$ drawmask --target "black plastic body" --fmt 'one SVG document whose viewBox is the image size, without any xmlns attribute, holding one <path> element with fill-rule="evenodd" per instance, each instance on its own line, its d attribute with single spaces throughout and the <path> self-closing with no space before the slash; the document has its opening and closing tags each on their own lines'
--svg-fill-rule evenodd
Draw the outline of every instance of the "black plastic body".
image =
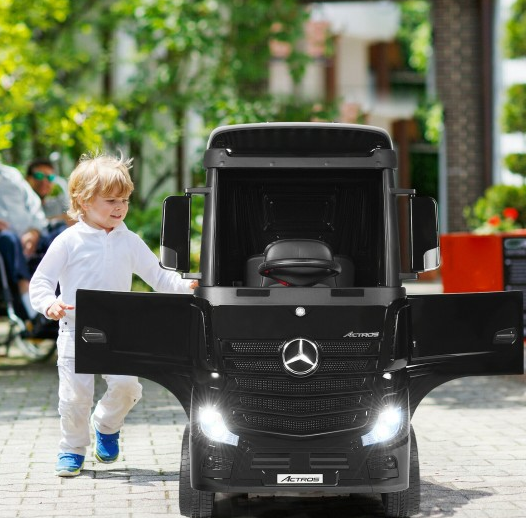
<svg viewBox="0 0 526 518">
<path fill-rule="evenodd" d="M 77 372 L 131 374 L 149 378 L 168 388 L 179 399 L 190 419 L 191 484 L 194 489 L 216 492 L 266 492 L 323 490 L 329 492 L 398 492 L 408 488 L 410 419 L 423 397 L 441 383 L 461 376 L 489 374 L 520 374 L 523 370 L 522 292 L 408 296 L 402 284 L 400 224 L 397 211 L 396 158 L 389 136 L 382 130 L 363 126 L 293 123 L 223 127 L 212 133 L 204 160 L 207 170 L 199 284 L 193 295 L 116 293 L 79 290 L 77 295 L 76 362 Z M 327 243 L 343 268 L 352 263 L 352 271 L 313 286 L 293 287 L 266 285 L 250 270 L 262 263 L 267 245 L 281 239 L 318 240 Z M 287 370 L 283 348 L 296 338 L 314 344 L 318 356 L 316 368 L 303 377 Z M 199 423 L 199 408 L 212 405 L 220 409 L 229 430 L 240 438 L 236 447 L 206 438 Z M 403 419 L 397 433 L 387 441 L 368 445 L 364 438 L 374 426 L 378 413 L 387 407 L 399 408 Z M 436 224 L 430 226 L 430 247 L 437 245 Z"/>
</svg>

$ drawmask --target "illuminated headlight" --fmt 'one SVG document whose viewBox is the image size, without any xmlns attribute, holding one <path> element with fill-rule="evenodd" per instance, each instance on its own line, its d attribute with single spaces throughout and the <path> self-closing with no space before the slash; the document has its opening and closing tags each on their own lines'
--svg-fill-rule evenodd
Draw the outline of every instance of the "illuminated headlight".
<svg viewBox="0 0 526 518">
<path fill-rule="evenodd" d="M 199 407 L 199 421 L 201 430 L 205 436 L 212 440 L 223 443 L 237 446 L 239 438 L 238 436 L 230 432 L 226 426 L 221 413 L 212 407 Z"/>
<path fill-rule="evenodd" d="M 395 437 L 400 430 L 402 426 L 403 413 L 400 407 L 395 408 L 391 407 L 388 407 L 379 414 L 375 425 L 371 431 L 365 435 L 362 436 L 362 442 L 363 446 L 374 444 L 387 441 Z"/>
</svg>

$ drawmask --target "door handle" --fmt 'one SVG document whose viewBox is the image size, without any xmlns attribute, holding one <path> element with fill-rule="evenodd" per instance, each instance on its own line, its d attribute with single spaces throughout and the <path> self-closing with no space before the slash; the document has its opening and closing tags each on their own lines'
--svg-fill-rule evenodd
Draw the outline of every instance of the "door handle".
<svg viewBox="0 0 526 518">
<path fill-rule="evenodd" d="M 518 334 L 516 328 L 510 328 L 498 331 L 494 334 L 493 344 L 495 345 L 499 344 L 512 345 L 516 341 Z"/>
<path fill-rule="evenodd" d="M 81 332 L 81 336 L 84 341 L 88 343 L 107 343 L 106 335 L 103 331 L 93 328 L 88 327 L 84 327 Z"/>
</svg>

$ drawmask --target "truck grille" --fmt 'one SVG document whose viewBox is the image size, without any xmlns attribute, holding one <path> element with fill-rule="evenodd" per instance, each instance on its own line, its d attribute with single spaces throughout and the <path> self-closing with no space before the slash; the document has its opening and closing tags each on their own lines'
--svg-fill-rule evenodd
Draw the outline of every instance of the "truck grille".
<svg viewBox="0 0 526 518">
<path fill-rule="evenodd" d="M 284 341 L 251 341 L 241 342 L 243 341 L 229 342 L 224 341 L 224 352 L 232 352 L 242 354 L 249 354 L 264 355 L 278 353 Z M 329 354 L 337 353 L 342 354 L 370 354 L 376 352 L 374 346 L 371 342 L 361 341 L 352 342 L 336 341 L 325 341 L 323 345 L 323 351 Z"/>
<path fill-rule="evenodd" d="M 254 359 L 241 360 L 237 359 L 226 359 L 225 364 L 227 372 L 261 372 L 278 373 L 283 371 L 280 361 L 277 358 L 268 360 Z M 355 372 L 367 370 L 368 364 L 367 360 L 345 360 L 327 360 L 322 363 L 318 370 L 321 373 L 348 372 Z"/>
<path fill-rule="evenodd" d="M 350 340 L 346 341 L 338 340 L 316 340 L 320 353 L 320 364 L 316 372 L 305 378 L 294 377 L 285 371 L 281 358 L 281 348 L 285 342 L 279 341 L 221 340 L 221 348 L 225 371 L 229 379 L 230 395 L 233 406 L 233 424 L 237 428 L 293 435 L 308 435 L 354 429 L 364 426 L 369 418 L 372 401 L 372 385 L 377 365 L 379 350 L 379 340 Z"/>
<path fill-rule="evenodd" d="M 334 393 L 360 390 L 366 384 L 366 378 L 364 377 L 341 379 L 323 379 L 301 383 L 297 382 L 294 383 L 288 380 L 283 380 L 265 379 L 236 377 L 235 380 L 241 391 L 266 392 L 285 394 L 299 394 L 306 395 L 313 394 Z"/>
<path fill-rule="evenodd" d="M 282 398 L 278 399 L 274 398 L 250 396 L 242 396 L 238 399 L 244 408 L 268 412 L 281 413 L 288 415 L 294 414 L 301 415 L 316 414 L 334 412 L 344 412 L 361 404 L 363 395 L 362 395 L 315 399 L 302 399 L 298 400 Z"/>
<path fill-rule="evenodd" d="M 249 427 L 260 430 L 273 431 L 298 435 L 304 435 L 320 433 L 330 430 L 354 428 L 358 426 L 363 426 L 367 421 L 365 412 L 360 419 L 358 414 L 349 414 L 334 416 L 326 416 L 318 418 L 301 420 L 282 417 L 274 417 L 251 414 L 245 414 L 244 417 Z M 360 421 L 356 424 L 357 419 Z"/>
</svg>

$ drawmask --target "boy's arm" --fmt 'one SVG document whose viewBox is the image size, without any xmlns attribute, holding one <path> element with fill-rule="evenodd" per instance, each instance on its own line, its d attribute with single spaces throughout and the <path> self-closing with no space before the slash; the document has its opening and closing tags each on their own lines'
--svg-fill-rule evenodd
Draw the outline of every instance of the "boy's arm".
<svg viewBox="0 0 526 518">
<path fill-rule="evenodd" d="M 134 244 L 134 273 L 138 274 L 144 281 L 152 287 L 155 291 L 169 293 L 181 293 L 192 294 L 193 290 L 196 285 L 196 281 L 187 280 L 183 280 L 177 272 L 165 270 L 161 268 L 158 257 L 152 252 L 140 237 L 135 234 Z"/>
<path fill-rule="evenodd" d="M 59 276 L 67 260 L 67 250 L 60 240 L 56 239 L 51 245 L 38 267 L 30 282 L 29 288 L 30 302 L 34 309 L 49 318 L 47 311 L 50 307 L 57 299 L 56 292 Z"/>
</svg>

